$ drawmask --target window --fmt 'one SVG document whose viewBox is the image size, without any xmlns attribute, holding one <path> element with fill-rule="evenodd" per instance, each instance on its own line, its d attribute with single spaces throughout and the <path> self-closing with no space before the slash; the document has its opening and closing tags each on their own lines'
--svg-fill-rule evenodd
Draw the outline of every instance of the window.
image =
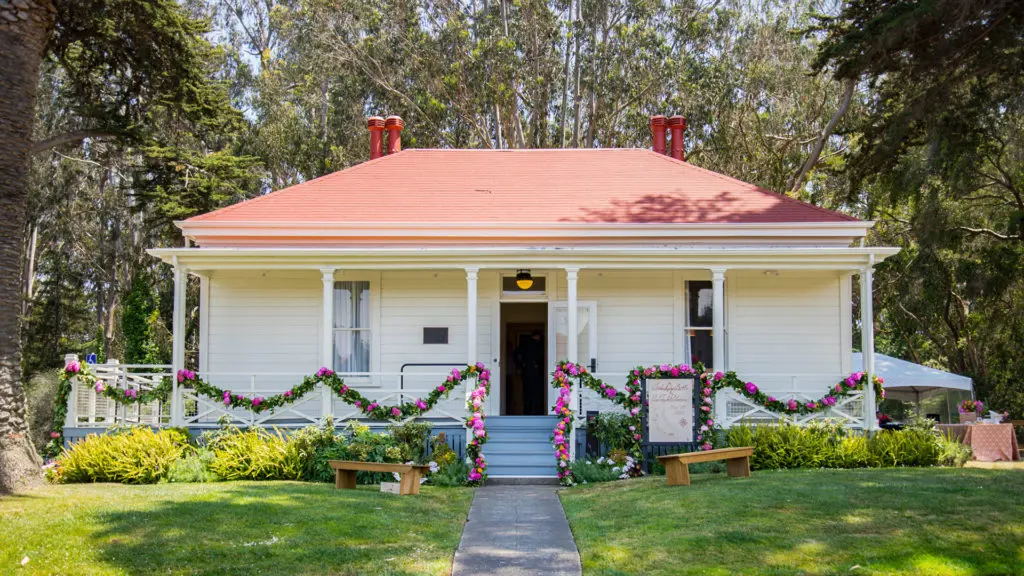
<svg viewBox="0 0 1024 576">
<path fill-rule="evenodd" d="M 684 340 L 686 348 L 685 354 L 689 360 L 689 364 L 693 365 L 699 362 L 708 368 L 713 368 L 713 342 L 712 331 L 713 321 L 712 312 L 713 294 L 712 281 L 687 281 L 686 286 L 686 313 L 684 331 L 687 336 Z"/>
<path fill-rule="evenodd" d="M 546 276 L 532 276 L 533 283 L 528 289 L 524 290 L 518 287 L 516 283 L 516 277 L 514 276 L 502 276 L 502 290 L 506 295 L 511 294 L 526 294 L 537 295 L 544 294 L 546 290 Z"/>
<path fill-rule="evenodd" d="M 423 327 L 423 344 L 449 344 L 448 335 L 449 331 L 447 327 Z"/>
<path fill-rule="evenodd" d="M 341 373 L 364 373 L 370 371 L 370 348 L 372 340 L 370 325 L 370 283 L 366 281 L 337 281 L 334 286 L 334 346 L 335 350 L 334 369 Z"/>
</svg>

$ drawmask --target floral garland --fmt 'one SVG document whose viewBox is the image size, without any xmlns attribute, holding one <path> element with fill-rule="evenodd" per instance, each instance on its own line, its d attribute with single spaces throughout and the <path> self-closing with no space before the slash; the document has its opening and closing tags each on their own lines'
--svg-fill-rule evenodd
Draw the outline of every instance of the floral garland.
<svg viewBox="0 0 1024 576">
<path fill-rule="evenodd" d="M 144 404 L 155 402 L 166 402 L 170 395 L 172 386 L 169 378 L 165 378 L 154 388 L 144 391 L 132 386 L 122 389 L 108 386 L 90 370 L 88 366 L 77 361 L 69 361 L 64 367 L 59 376 L 53 422 L 50 433 L 50 440 L 44 449 L 44 455 L 49 458 L 55 457 L 60 451 L 63 445 L 63 431 L 67 413 L 68 403 L 72 387 L 71 380 L 77 377 L 81 383 L 94 389 L 97 394 L 123 405 Z"/>
<path fill-rule="evenodd" d="M 573 486 L 578 482 L 572 470 L 569 446 L 571 431 L 575 421 L 575 415 L 571 408 L 571 388 L 570 379 L 574 379 L 581 385 L 596 391 L 626 409 L 629 415 L 628 426 L 632 436 L 627 462 L 628 466 L 623 470 L 623 477 L 643 475 L 641 464 L 643 459 L 641 427 L 641 402 L 639 380 L 632 378 L 628 379 L 624 391 L 619 391 L 590 374 L 585 366 L 564 361 L 556 366 L 552 386 L 559 390 L 554 412 L 559 418 L 551 438 L 558 466 L 558 477 L 562 485 Z"/>
<path fill-rule="evenodd" d="M 633 465 L 623 476 L 642 476 L 640 465 L 643 460 L 641 425 L 641 377 L 648 379 L 691 377 L 699 379 L 701 421 L 696 438 L 700 450 L 711 450 L 713 447 L 707 435 L 713 431 L 715 424 L 712 409 L 714 393 L 725 388 L 731 388 L 770 411 L 788 415 L 803 415 L 821 412 L 835 405 L 838 400 L 864 388 L 867 382 L 867 375 L 863 372 L 854 373 L 838 383 L 823 397 L 815 401 L 798 402 L 794 399 L 783 401 L 761 392 L 754 382 L 744 382 L 735 373 L 709 372 L 699 362 L 696 366 L 666 364 L 647 367 L 639 366 L 630 371 L 624 391 L 618 391 L 589 374 L 584 366 L 563 361 L 556 367 L 552 386 L 560 391 L 554 413 L 560 417 L 552 438 L 558 467 L 558 477 L 563 485 L 571 486 L 577 483 L 571 468 L 568 433 L 575 420 L 570 404 L 571 390 L 569 378 L 573 378 L 581 385 L 594 390 L 627 409 L 629 429 L 632 433 L 631 458 Z M 885 399 L 884 379 L 874 375 L 873 384 L 877 397 Z"/>
<path fill-rule="evenodd" d="M 464 424 L 473 430 L 473 438 L 467 445 L 467 460 L 471 466 L 466 480 L 472 485 L 485 480 L 487 465 L 482 449 L 487 440 L 483 407 L 490 389 L 490 373 L 481 362 L 461 369 L 453 369 L 444 382 L 432 389 L 426 397 L 395 405 L 382 405 L 368 398 L 349 386 L 331 369 L 322 366 L 314 375 L 304 377 L 300 383 L 281 393 L 267 397 L 258 396 L 251 398 L 213 385 L 203 380 L 193 370 L 179 370 L 175 376 L 179 384 L 191 387 L 199 394 L 220 400 L 226 407 L 246 409 L 256 413 L 272 410 L 295 402 L 322 384 L 330 389 L 349 405 L 353 405 L 369 419 L 396 421 L 425 414 L 443 398 L 447 398 L 453 389 L 468 379 L 477 378 L 478 384 L 467 401 L 467 408 L 471 413 Z M 94 388 L 96 392 L 123 404 L 165 401 L 171 391 L 170 380 L 166 379 L 154 389 L 142 392 L 133 387 L 122 390 L 106 386 L 86 367 L 77 362 L 69 362 L 62 373 L 57 398 L 57 406 L 51 440 L 46 449 L 47 455 L 55 456 L 63 445 L 63 427 L 73 378 L 78 377 L 82 383 Z"/>
</svg>

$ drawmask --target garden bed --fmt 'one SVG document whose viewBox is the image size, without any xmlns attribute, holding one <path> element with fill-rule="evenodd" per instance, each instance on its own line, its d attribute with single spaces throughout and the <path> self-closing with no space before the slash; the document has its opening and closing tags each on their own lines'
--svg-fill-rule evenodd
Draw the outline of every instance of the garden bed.
<svg viewBox="0 0 1024 576">
<path fill-rule="evenodd" d="M 690 487 L 666 487 L 663 476 L 591 485 L 561 491 L 561 498 L 583 560 L 584 574 L 874 574 L 937 576 L 941 575 L 1024 574 L 1024 499 L 1024 474 L 1019 471 L 939 468 L 759 471 L 748 479 L 730 479 L 721 474 L 695 474 Z"/>
<path fill-rule="evenodd" d="M 101 575 L 134 574 L 294 575 L 298 574 L 448 574 L 471 501 L 472 489 L 423 487 L 419 496 L 402 498 L 380 492 L 376 486 L 341 492 L 326 484 L 290 482 L 231 482 L 220 483 L 131 486 L 108 484 L 51 485 L 26 494 L 0 498 L 0 573 Z M 18 569 L 24 557 L 29 562 Z"/>
</svg>

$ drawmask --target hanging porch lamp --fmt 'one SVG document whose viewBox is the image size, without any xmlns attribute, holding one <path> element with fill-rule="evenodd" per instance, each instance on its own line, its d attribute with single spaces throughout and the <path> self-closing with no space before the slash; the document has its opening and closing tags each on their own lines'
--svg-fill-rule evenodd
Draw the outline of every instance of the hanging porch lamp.
<svg viewBox="0 0 1024 576">
<path fill-rule="evenodd" d="M 521 290 L 528 290 L 533 286 L 534 280 L 529 270 L 521 269 L 517 271 L 516 280 L 516 286 Z"/>
</svg>

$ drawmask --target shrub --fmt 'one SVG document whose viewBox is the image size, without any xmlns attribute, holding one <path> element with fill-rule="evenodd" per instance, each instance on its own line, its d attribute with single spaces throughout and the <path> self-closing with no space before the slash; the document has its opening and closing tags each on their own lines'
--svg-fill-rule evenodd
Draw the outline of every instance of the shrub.
<svg viewBox="0 0 1024 576">
<path fill-rule="evenodd" d="M 320 447 L 313 458 L 312 465 L 307 468 L 304 478 L 309 481 L 330 483 L 335 481 L 335 472 L 329 465 L 329 460 L 351 460 L 344 437 L 337 437 L 334 443 L 330 445 Z"/>
<path fill-rule="evenodd" d="M 180 430 L 170 429 L 154 432 L 151 428 L 142 426 L 119 430 L 115 430 L 106 435 L 91 435 L 62 452 L 57 459 L 57 465 L 50 479 L 59 482 L 117 482 L 129 484 L 141 484 L 154 483 L 166 477 L 172 465 L 188 450 L 187 433 L 183 436 Z"/>
<path fill-rule="evenodd" d="M 211 467 L 215 459 L 215 454 L 207 448 L 200 448 L 184 455 L 170 466 L 166 480 L 171 483 L 191 483 L 214 482 L 220 479 L 212 472 Z"/>
<path fill-rule="evenodd" d="M 629 431 L 629 418 L 626 414 L 617 412 L 602 412 L 587 420 L 587 428 L 590 432 L 605 448 L 608 452 L 619 451 L 625 451 L 631 440 L 633 433 Z"/>
<path fill-rule="evenodd" d="M 962 442 L 957 438 L 945 432 L 938 437 L 938 454 L 937 458 L 938 464 L 942 466 L 961 467 L 972 458 L 972 450 L 970 446 Z"/>
<path fill-rule="evenodd" d="M 572 469 L 573 473 L 581 483 L 591 483 L 612 481 L 619 479 L 622 474 L 622 466 L 609 458 L 601 457 L 595 460 L 578 460 L 573 463 Z"/>
<path fill-rule="evenodd" d="M 742 425 L 734 427 L 727 432 L 728 446 L 755 446 L 750 465 L 754 469 L 815 468 L 819 467 L 840 468 L 900 466 L 930 466 L 938 463 L 939 445 L 935 434 L 924 429 L 916 428 L 899 431 L 882 430 L 869 437 L 836 424 L 821 422 L 802 427 L 787 423 L 757 426 Z"/>
<path fill-rule="evenodd" d="M 336 436 L 333 421 L 327 418 L 322 425 L 308 426 L 292 433 L 287 439 L 287 450 L 294 453 L 294 457 L 302 461 L 301 472 L 302 479 L 316 481 L 333 481 L 333 473 L 325 475 L 323 467 L 330 471 L 327 459 L 345 459 L 341 457 L 334 457 L 323 459 L 321 468 L 320 455 L 326 450 L 332 448 L 340 441 L 344 446 L 344 439 Z M 325 476 L 326 480 L 322 480 Z"/>
<path fill-rule="evenodd" d="M 214 460 L 210 467 L 213 472 L 225 480 L 298 480 L 302 478 L 305 463 L 296 444 L 291 444 L 276 428 L 273 433 L 261 428 L 253 428 L 243 431 L 233 427 L 221 430 L 210 437 L 209 446 L 214 452 Z"/>
<path fill-rule="evenodd" d="M 401 451 L 401 457 L 403 461 L 412 461 L 418 463 L 424 463 L 427 456 L 427 446 L 431 437 L 432 423 L 410 421 L 403 424 L 392 424 L 388 426 L 388 431 Z"/>
<path fill-rule="evenodd" d="M 430 483 L 436 486 L 447 487 L 463 486 L 466 482 L 469 471 L 469 465 L 462 459 L 455 458 L 445 466 L 439 465 L 438 471 L 430 474 L 429 479 Z"/>
</svg>

